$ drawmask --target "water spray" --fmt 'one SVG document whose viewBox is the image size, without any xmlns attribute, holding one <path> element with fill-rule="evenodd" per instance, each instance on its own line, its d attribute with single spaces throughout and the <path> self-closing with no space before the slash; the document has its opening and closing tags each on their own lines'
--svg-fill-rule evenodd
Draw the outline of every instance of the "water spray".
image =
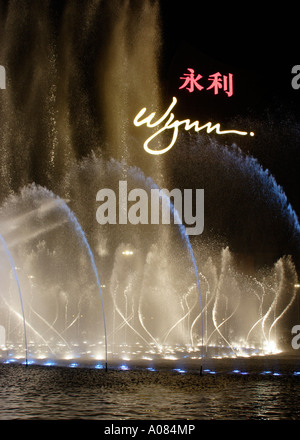
<svg viewBox="0 0 300 440">
<path fill-rule="evenodd" d="M 108 372 L 108 357 L 107 338 L 106 323 L 102 291 L 98 273 L 93 253 L 91 249 L 85 234 L 82 228 L 75 215 L 64 201 L 57 196 L 56 197 L 57 201 L 58 199 L 59 205 L 67 215 L 69 219 L 75 227 L 76 232 L 78 233 L 80 238 L 83 242 L 88 252 L 91 264 L 95 275 L 98 288 L 100 294 L 100 298 L 102 307 L 103 320 L 104 324 L 105 348 L 105 371 Z M 54 197 L 54 194 L 51 195 Z"/>
<path fill-rule="evenodd" d="M 25 359 L 25 365 L 27 368 L 28 364 L 28 354 L 27 341 L 26 326 L 25 315 L 24 311 L 23 302 L 20 284 L 17 274 L 15 264 L 11 254 L 7 246 L 6 242 L 1 234 L 0 235 L 0 239 L 3 245 L 5 251 L 9 259 L 14 277 L 16 281 L 19 295 L 22 313 L 23 322 L 24 334 Z"/>
</svg>

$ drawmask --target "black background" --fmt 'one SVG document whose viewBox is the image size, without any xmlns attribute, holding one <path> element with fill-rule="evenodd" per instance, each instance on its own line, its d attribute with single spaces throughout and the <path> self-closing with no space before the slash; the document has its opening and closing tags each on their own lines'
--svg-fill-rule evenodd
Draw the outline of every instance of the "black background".
<svg viewBox="0 0 300 440">
<path fill-rule="evenodd" d="M 173 96 L 177 96 L 176 116 L 180 119 L 188 118 L 205 123 L 209 121 L 221 123 L 221 129 L 235 129 L 255 133 L 254 137 L 248 136 L 222 139 L 223 143 L 228 146 L 235 142 L 245 155 L 255 158 L 264 170 L 268 170 L 282 188 L 299 218 L 300 214 L 300 200 L 299 196 L 300 178 L 299 108 L 300 90 L 292 89 L 292 66 L 299 64 L 298 27 L 295 5 L 286 3 L 223 2 L 221 7 L 219 3 L 196 1 L 177 1 L 161 0 L 162 44 L 161 73 L 164 97 L 167 109 Z M 221 90 L 217 96 L 211 91 L 195 91 L 191 93 L 179 88 L 182 84 L 181 76 L 187 72 L 187 68 L 192 68 L 203 76 L 200 83 L 206 86 L 205 79 L 211 74 L 218 72 L 227 75 L 230 71 L 233 75 L 234 93 L 229 99 Z M 250 229 L 247 239 L 241 238 L 243 229 L 240 225 L 245 216 L 245 212 L 240 211 L 238 228 L 235 222 L 228 223 L 228 238 L 231 234 L 230 243 L 237 252 L 252 252 L 261 245 L 264 234 L 256 232 L 251 235 Z M 180 180 L 179 174 L 184 175 L 179 166 L 180 156 L 171 151 L 168 158 L 174 172 L 174 184 Z M 274 245 L 278 237 L 275 232 L 262 251 L 273 253 L 274 259 L 278 258 L 283 249 Z M 212 221 L 215 230 L 221 231 L 224 225 L 208 214 L 209 207 L 206 211 L 207 227 Z M 181 183 L 184 187 L 193 179 L 189 170 Z M 194 173 L 202 174 L 195 164 Z M 248 216 L 254 215 L 249 204 Z M 262 214 L 261 225 L 265 221 Z M 289 252 L 288 248 L 283 252 Z"/>
</svg>

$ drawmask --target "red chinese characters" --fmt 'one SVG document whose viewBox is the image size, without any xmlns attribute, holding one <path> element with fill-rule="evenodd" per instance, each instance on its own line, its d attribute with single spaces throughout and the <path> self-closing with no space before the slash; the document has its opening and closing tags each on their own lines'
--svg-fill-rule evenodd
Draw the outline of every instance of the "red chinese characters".
<svg viewBox="0 0 300 440">
<path fill-rule="evenodd" d="M 182 86 L 178 88 L 181 89 L 186 88 L 190 93 L 194 91 L 194 87 L 196 87 L 200 92 L 204 87 L 201 86 L 197 81 L 201 79 L 202 77 L 199 73 L 195 79 L 194 74 L 194 69 L 188 68 L 187 70 L 191 73 L 185 73 L 184 76 L 179 78 L 185 81 L 184 82 Z M 188 86 L 189 84 L 189 88 Z"/>
<path fill-rule="evenodd" d="M 193 68 L 188 68 L 189 73 L 184 73 L 182 77 L 179 79 L 184 80 L 183 84 L 178 89 L 182 89 L 186 88 L 190 93 L 194 92 L 195 88 L 199 91 L 206 90 L 213 90 L 215 96 L 221 91 L 225 92 L 229 98 L 233 95 L 233 76 L 232 72 L 227 75 L 223 75 L 219 72 L 209 75 L 207 79 L 212 83 L 205 88 L 203 84 L 202 86 L 199 82 L 203 77 L 203 76 L 199 74 L 195 77 L 195 72 Z"/>
</svg>

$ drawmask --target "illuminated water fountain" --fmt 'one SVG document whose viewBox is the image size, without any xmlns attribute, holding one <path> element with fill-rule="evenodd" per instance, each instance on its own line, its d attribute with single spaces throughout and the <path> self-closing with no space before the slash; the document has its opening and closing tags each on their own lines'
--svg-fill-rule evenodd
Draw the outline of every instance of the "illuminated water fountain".
<svg viewBox="0 0 300 440">
<path fill-rule="evenodd" d="M 75 216 L 65 202 L 46 189 L 32 185 L 23 189 L 20 194 L 8 198 L 1 210 L 1 227 L 7 247 L 1 250 L 2 282 L 1 286 L 0 321 L 5 334 L 1 344 L 2 361 L 18 358 L 50 365 L 59 361 L 75 364 L 110 360 L 199 359 L 203 357 L 230 357 L 255 355 L 279 352 L 278 331 L 296 297 L 297 275 L 291 258 L 285 257 L 279 260 L 273 268 L 262 272 L 256 277 L 244 275 L 236 269 L 233 256 L 228 248 L 215 253 L 204 245 L 196 249 L 197 263 L 193 264 L 189 241 L 188 247 L 180 225 L 127 225 L 109 225 L 99 226 L 93 217 L 85 216 L 85 208 L 79 212 L 86 230 L 90 231 L 88 240 Z M 118 184 L 119 174 L 125 166 L 114 161 L 106 165 L 106 174 L 98 177 L 95 182 L 93 170 L 105 165 L 93 157 L 82 164 L 77 184 L 73 181 L 79 200 L 88 186 L 104 185 L 103 179 L 109 181 L 112 188 Z M 154 183 L 135 168 L 127 168 L 128 186 L 136 187 L 137 182 L 149 192 Z M 97 201 L 89 200 L 91 210 L 96 211 Z M 23 308 L 22 312 L 18 289 L 21 285 Z M 24 344 L 24 325 L 27 333 L 27 348 Z M 198 278 L 201 285 L 201 302 L 199 299 Z M 13 260 L 7 257 L 8 248 L 13 256 Z M 81 179 L 87 182 L 82 190 Z M 195 276 L 197 264 L 200 272 Z"/>
<path fill-rule="evenodd" d="M 203 357 L 233 357 L 275 353 L 280 350 L 282 331 L 295 303 L 298 281 L 292 257 L 282 255 L 274 265 L 250 276 L 240 270 L 229 247 L 189 238 L 181 224 L 160 225 L 99 224 L 96 219 L 98 190 L 108 187 L 117 194 L 120 181 L 126 181 L 129 189 L 142 188 L 150 195 L 151 188 L 170 187 L 171 178 L 179 176 L 193 188 L 205 188 L 208 211 L 216 199 L 212 222 L 218 220 L 220 206 L 231 200 L 233 182 L 235 194 L 258 194 L 254 212 L 262 212 L 261 208 L 270 205 L 297 247 L 299 243 L 299 222 L 283 191 L 272 176 L 251 157 L 240 153 L 237 147 L 227 148 L 190 131 L 174 137 L 173 161 L 145 152 L 142 145 L 149 136 L 146 126 L 134 126 L 135 115 L 146 106 L 148 115 L 152 112 L 162 113 L 158 63 L 160 46 L 159 3 L 146 0 L 142 2 L 87 2 L 84 11 L 71 2 L 62 8 L 61 20 L 53 19 L 46 3 L 33 11 L 26 4 L 21 14 L 18 5 L 10 4 L 2 28 L 14 31 L 5 33 L 1 47 L 3 61 L 10 73 L 1 108 L 0 179 L 1 189 L 0 232 L 1 236 L 0 259 L 0 352 L 3 363 L 18 360 L 50 365 L 61 363 L 75 367 L 86 362 L 102 369 L 106 361 L 195 359 L 200 362 Z M 24 64 L 28 63 L 28 82 L 24 92 L 24 79 L 14 61 L 16 54 L 25 53 Z M 25 16 L 31 19 L 31 38 L 24 38 L 27 28 Z M 243 211 L 240 216 L 250 229 L 253 220 Z M 171 218 L 179 215 L 170 203 Z M 32 59 L 38 60 L 38 69 L 31 66 Z M 228 208 L 225 214 L 230 216 L 233 210 Z M 87 60 L 93 68 L 86 69 Z M 39 38 L 42 24 L 43 39 Z M 209 189 L 215 192 L 209 197 Z"/>
</svg>

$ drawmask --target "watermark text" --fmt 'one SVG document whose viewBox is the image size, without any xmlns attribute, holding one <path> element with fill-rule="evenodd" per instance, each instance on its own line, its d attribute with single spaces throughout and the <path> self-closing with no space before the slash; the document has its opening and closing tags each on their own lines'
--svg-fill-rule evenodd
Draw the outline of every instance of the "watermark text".
<svg viewBox="0 0 300 440">
<path fill-rule="evenodd" d="M 296 350 L 300 348 L 300 325 L 297 325 L 293 326 L 291 333 L 296 336 L 293 337 L 291 342 L 292 348 Z"/>
<path fill-rule="evenodd" d="M 154 225 L 163 224 L 175 224 L 182 225 L 184 220 L 187 235 L 198 235 L 202 233 L 204 229 L 204 189 L 184 189 L 183 194 L 180 189 L 176 188 L 170 191 L 164 189 L 152 188 L 148 193 L 145 189 L 139 188 L 132 189 L 128 192 L 127 181 L 119 181 L 118 195 L 113 189 L 106 188 L 99 190 L 96 196 L 96 200 L 101 203 L 96 212 L 96 218 L 98 223 L 102 225 L 107 224 L 125 224 L 129 223 L 133 225 L 142 224 L 150 224 Z"/>
</svg>

